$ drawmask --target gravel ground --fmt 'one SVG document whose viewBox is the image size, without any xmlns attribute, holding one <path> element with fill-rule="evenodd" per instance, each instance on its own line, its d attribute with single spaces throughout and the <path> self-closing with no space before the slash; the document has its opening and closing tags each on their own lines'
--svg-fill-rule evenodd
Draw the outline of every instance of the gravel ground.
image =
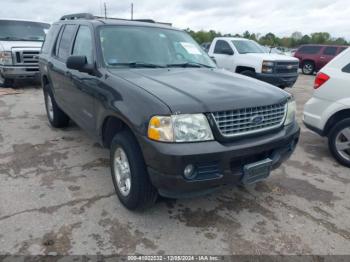
<svg viewBox="0 0 350 262">
<path fill-rule="evenodd" d="M 153 208 L 142 213 L 127 211 L 119 202 L 114 192 L 108 165 L 108 151 L 89 138 L 79 127 L 72 125 L 63 131 L 49 127 L 45 114 L 42 91 L 34 86 L 19 87 L 20 94 L 4 95 L 0 97 L 0 254 L 136 254 L 350 254 L 350 248 L 350 174 L 349 170 L 337 164 L 328 152 L 326 140 L 305 129 L 302 125 L 301 140 L 293 156 L 266 181 L 247 187 L 227 187 L 216 193 L 205 197 L 177 201 L 161 199 Z M 296 86 L 290 91 L 295 95 L 299 111 L 298 118 L 300 122 L 303 106 L 312 93 L 313 76 L 300 76 Z"/>
</svg>

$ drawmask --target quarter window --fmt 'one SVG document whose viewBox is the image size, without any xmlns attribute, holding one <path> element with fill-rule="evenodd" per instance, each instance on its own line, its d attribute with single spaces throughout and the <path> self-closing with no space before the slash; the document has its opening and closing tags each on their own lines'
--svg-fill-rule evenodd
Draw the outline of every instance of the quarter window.
<svg viewBox="0 0 350 262">
<path fill-rule="evenodd" d="M 76 37 L 73 50 L 73 55 L 78 56 L 86 56 L 88 63 L 91 64 L 93 59 L 92 58 L 93 51 L 92 38 L 90 29 L 86 26 L 80 26 L 79 30 Z"/>
<path fill-rule="evenodd" d="M 350 73 L 350 64 L 349 64 L 343 68 L 342 71 L 346 73 Z"/>
<path fill-rule="evenodd" d="M 71 46 L 73 37 L 76 30 L 76 26 L 74 25 L 66 25 L 62 34 L 59 46 L 57 52 L 57 56 L 61 59 L 65 61 L 67 59 L 71 52 Z"/>
<path fill-rule="evenodd" d="M 231 50 L 232 52 L 232 49 L 228 43 L 226 41 L 222 40 L 218 40 L 216 43 L 214 51 L 215 54 L 227 54 L 227 50 Z M 226 53 L 225 51 L 226 49 Z"/>
<path fill-rule="evenodd" d="M 326 47 L 323 52 L 324 55 L 328 55 L 335 56 L 337 51 L 337 47 Z"/>
</svg>

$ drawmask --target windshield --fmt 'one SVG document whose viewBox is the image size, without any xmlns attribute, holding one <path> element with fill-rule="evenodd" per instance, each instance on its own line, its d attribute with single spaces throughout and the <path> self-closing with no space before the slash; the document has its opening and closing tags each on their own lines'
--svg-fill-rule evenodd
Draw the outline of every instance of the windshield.
<svg viewBox="0 0 350 262">
<path fill-rule="evenodd" d="M 49 24 L 33 22 L 22 21 L 0 20 L 0 40 L 17 41 L 44 41 L 46 33 L 50 26 Z"/>
<path fill-rule="evenodd" d="M 106 65 L 111 66 L 125 66 L 154 67 L 174 67 L 178 66 L 189 67 L 215 67 L 214 63 L 208 56 L 189 35 L 182 31 L 152 27 L 130 26 L 103 26 L 100 30 L 100 38 L 103 56 Z"/>
<path fill-rule="evenodd" d="M 266 51 L 260 45 L 253 41 L 249 40 L 232 40 L 232 42 L 240 54 L 255 53 L 266 53 Z"/>
</svg>

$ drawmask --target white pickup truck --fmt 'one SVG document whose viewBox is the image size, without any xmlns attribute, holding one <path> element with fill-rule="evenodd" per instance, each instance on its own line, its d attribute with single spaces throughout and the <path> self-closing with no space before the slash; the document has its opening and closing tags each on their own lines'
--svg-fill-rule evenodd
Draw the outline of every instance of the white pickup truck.
<svg viewBox="0 0 350 262">
<path fill-rule="evenodd" d="M 242 38 L 228 37 L 218 37 L 213 40 L 210 46 L 208 53 L 216 62 L 218 66 L 233 72 L 243 74 L 272 84 L 281 88 L 292 87 L 296 81 L 298 76 L 299 61 L 296 58 L 283 55 L 268 53 L 264 48 L 254 41 Z"/>
</svg>

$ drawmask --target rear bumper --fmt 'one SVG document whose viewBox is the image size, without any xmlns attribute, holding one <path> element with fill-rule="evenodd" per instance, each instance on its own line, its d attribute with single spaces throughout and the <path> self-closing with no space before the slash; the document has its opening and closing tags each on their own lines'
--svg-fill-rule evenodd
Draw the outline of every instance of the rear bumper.
<svg viewBox="0 0 350 262">
<path fill-rule="evenodd" d="M 10 79 L 15 79 L 32 78 L 39 79 L 40 75 L 39 68 L 38 66 L 25 66 L 27 67 L 21 66 L 0 66 L 0 73 L 3 78 Z"/>
<path fill-rule="evenodd" d="M 292 74 L 269 74 L 257 73 L 256 76 L 256 78 L 260 80 L 271 84 L 276 86 L 283 87 L 292 87 L 295 83 L 298 77 L 298 73 Z"/>
<path fill-rule="evenodd" d="M 272 159 L 272 169 L 279 167 L 293 152 L 298 141 L 300 130 L 298 125 L 295 123 L 273 134 L 267 134 L 259 137 L 244 139 L 228 144 L 222 144 L 216 141 L 197 143 L 176 144 L 160 143 L 148 140 L 147 138 L 139 138 L 142 144 L 143 152 L 150 177 L 153 184 L 158 190 L 161 195 L 174 198 L 189 197 L 209 192 L 220 186 L 227 184 L 237 184 L 241 183 L 243 172 L 243 166 L 247 164 L 252 163 L 268 158 Z M 194 165 L 197 176 L 193 179 L 189 180 L 184 178 L 183 173 L 185 167 L 190 164 Z"/>
</svg>

